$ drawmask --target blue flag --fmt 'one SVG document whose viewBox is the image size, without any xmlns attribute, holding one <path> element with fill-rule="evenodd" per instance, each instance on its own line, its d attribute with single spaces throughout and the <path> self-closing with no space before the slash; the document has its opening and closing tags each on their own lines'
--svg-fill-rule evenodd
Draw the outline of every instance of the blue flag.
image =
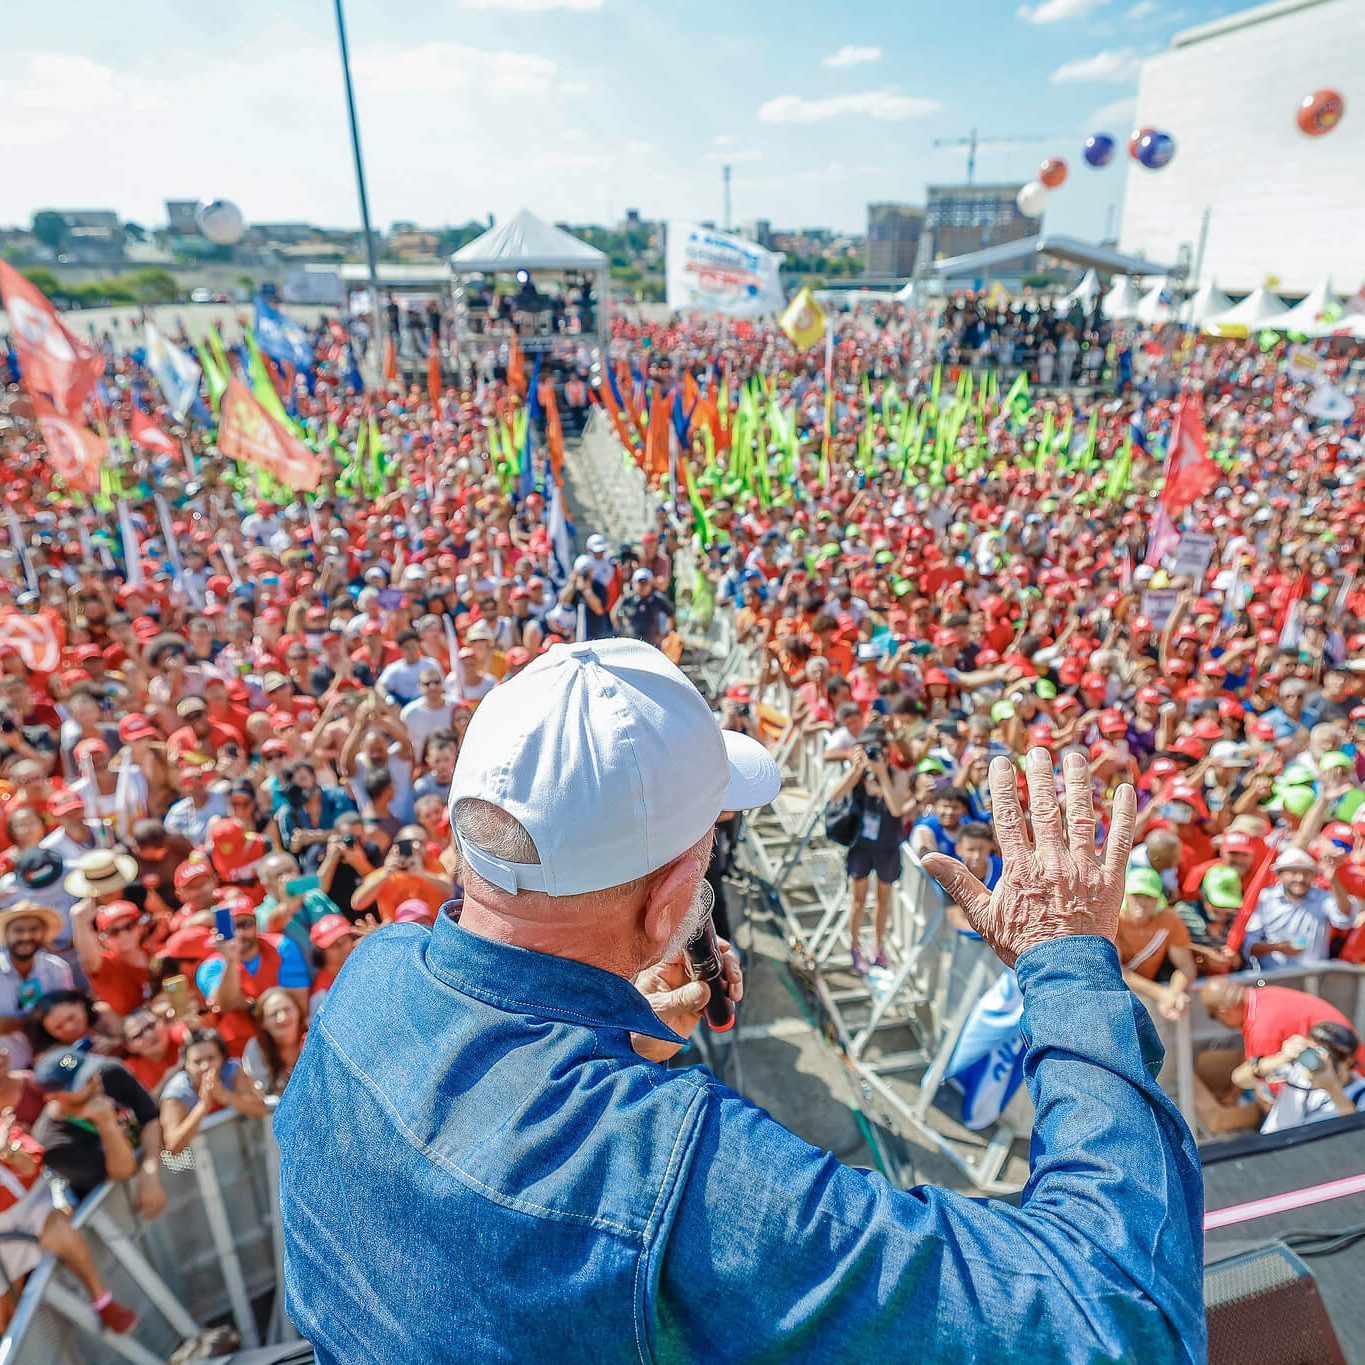
<svg viewBox="0 0 1365 1365">
<path fill-rule="evenodd" d="M 282 314 L 259 294 L 255 301 L 255 337 L 260 350 L 278 363 L 286 363 L 311 376 L 314 359 L 314 351 L 303 329 L 298 323 Z"/>
<path fill-rule="evenodd" d="M 182 421 L 198 399 L 201 369 L 198 362 L 166 339 L 150 321 L 145 324 L 145 363 L 160 387 L 167 406 L 174 415 Z"/>
<path fill-rule="evenodd" d="M 540 406 L 538 398 L 538 386 L 544 354 L 537 354 L 529 389 L 527 421 L 523 448 L 521 455 L 518 501 L 523 501 L 536 487 L 533 452 L 534 427 L 540 416 Z"/>
</svg>

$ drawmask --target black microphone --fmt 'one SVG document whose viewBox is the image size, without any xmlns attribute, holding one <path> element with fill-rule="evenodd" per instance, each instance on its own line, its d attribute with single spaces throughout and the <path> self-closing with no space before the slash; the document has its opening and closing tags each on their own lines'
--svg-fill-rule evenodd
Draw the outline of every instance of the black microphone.
<svg viewBox="0 0 1365 1365">
<path fill-rule="evenodd" d="M 688 956 L 698 978 L 710 986 L 710 995 L 704 1012 L 709 1028 L 717 1032 L 728 1031 L 735 1023 L 735 1011 L 726 991 L 726 983 L 721 952 L 718 945 L 712 920 L 709 913 L 703 926 L 687 946 Z"/>
</svg>

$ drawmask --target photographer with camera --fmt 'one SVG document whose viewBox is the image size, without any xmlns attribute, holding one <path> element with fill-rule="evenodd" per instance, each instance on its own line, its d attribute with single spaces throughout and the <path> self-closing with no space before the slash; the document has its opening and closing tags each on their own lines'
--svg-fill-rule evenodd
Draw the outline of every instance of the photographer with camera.
<svg viewBox="0 0 1365 1365">
<path fill-rule="evenodd" d="M 333 902 L 348 920 L 355 921 L 362 916 L 352 908 L 352 897 L 364 879 L 373 873 L 383 858 L 384 852 L 378 845 L 364 841 L 363 824 L 358 812 L 348 812 L 340 816 L 328 840 L 317 874 L 320 888 Z"/>
<path fill-rule="evenodd" d="M 583 639 L 596 640 L 612 637 L 613 631 L 606 589 L 594 579 L 592 555 L 584 554 L 575 559 L 572 573 L 559 595 L 559 604 L 583 615 Z"/>
<path fill-rule="evenodd" d="M 878 726 L 868 726 L 853 749 L 848 770 L 829 798 L 827 822 L 842 815 L 852 836 L 845 864 L 851 885 L 849 928 L 853 971 L 862 975 L 872 966 L 887 968 L 884 941 L 891 903 L 891 888 L 899 879 L 906 804 L 903 773 L 891 771 L 887 762 L 887 734 Z M 860 946 L 869 878 L 876 877 L 872 956 L 865 959 Z"/>
<path fill-rule="evenodd" d="M 435 914 L 451 895 L 451 884 L 427 873 L 423 866 L 423 853 L 428 837 L 420 826 L 408 825 L 400 829 L 381 866 L 363 880 L 350 899 L 352 912 L 362 912 L 376 906 L 382 923 L 392 923 L 399 904 L 410 899 L 421 899 Z"/>
<path fill-rule="evenodd" d="M 282 845 L 308 871 L 317 871 L 333 829 L 342 814 L 355 811 L 355 804 L 347 790 L 340 786 L 322 786 L 318 782 L 314 765 L 308 760 L 298 760 L 286 766 L 281 774 L 284 802 L 276 811 L 276 821 Z"/>
<path fill-rule="evenodd" d="M 1360 1041 L 1351 1028 L 1331 1020 L 1314 1024 L 1306 1035 L 1292 1034 L 1274 1055 L 1250 1058 L 1237 1067 L 1231 1077 L 1233 1085 L 1253 1092 L 1258 1102 L 1268 1111 L 1259 1131 L 1270 1133 L 1365 1110 L 1365 1078 L 1355 1069 Z"/>
</svg>

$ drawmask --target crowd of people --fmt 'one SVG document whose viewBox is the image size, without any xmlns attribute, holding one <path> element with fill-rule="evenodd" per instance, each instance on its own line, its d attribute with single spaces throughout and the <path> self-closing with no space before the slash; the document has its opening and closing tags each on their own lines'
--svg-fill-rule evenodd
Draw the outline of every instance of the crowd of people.
<svg viewBox="0 0 1365 1365">
<path fill-rule="evenodd" d="M 942 349 L 933 321 L 890 305 L 840 326 L 827 381 L 822 348 L 798 354 L 773 325 L 617 318 L 595 393 L 645 461 L 644 423 L 668 399 L 675 439 L 653 530 L 628 545 L 594 532 L 572 553 L 552 466 L 517 471 L 502 439 L 527 389 L 515 363 L 473 386 L 357 392 L 326 324 L 315 331 L 313 372 L 275 374 L 297 426 L 327 455 L 322 486 L 307 498 L 220 457 L 211 420 L 172 417 L 139 352 L 102 339 L 97 419 L 118 450 L 99 498 L 74 495 L 54 475 L 23 374 L 12 374 L 0 406 L 9 542 L 0 552 L 0 1013 L 10 1142 L 0 1153 L 0 1229 L 31 1230 L 41 1242 L 0 1244 L 11 1284 L 51 1249 L 82 1278 L 105 1324 L 126 1331 L 132 1315 L 111 1299 L 43 1170 L 80 1198 L 105 1180 L 131 1180 L 144 1218 L 162 1212 L 161 1154 L 182 1152 L 215 1112 L 266 1115 L 349 953 L 365 935 L 459 911 L 461 870 L 446 804 L 465 726 L 481 699 L 558 641 L 629 634 L 677 657 L 723 613 L 760 667 L 714 701 L 721 724 L 754 732 L 760 696 L 824 746 L 836 802 L 851 806 L 849 960 L 856 973 L 886 965 L 889 891 L 902 872 L 901 846 L 959 854 L 987 881 L 997 869 L 985 768 L 992 756 L 1081 751 L 1090 767 L 1100 831 L 1116 784 L 1134 780 L 1143 804 L 1118 947 L 1132 988 L 1159 1016 L 1177 1016 L 1196 988 L 1248 1046 L 1201 1065 L 1209 1128 L 1298 1121 L 1365 1104 L 1350 1024 L 1322 1001 L 1289 1009 L 1228 972 L 1365 957 L 1365 500 L 1359 482 L 1361 420 L 1314 423 L 1284 348 L 1131 333 L 1119 341 L 1139 361 L 1105 388 L 974 408 L 936 454 L 904 459 L 902 411 L 962 393 L 970 301 L 954 301 Z M 1198 406 L 1220 476 L 1178 511 L 1186 532 L 1206 543 L 1204 564 L 1152 553 L 1158 480 L 1180 403 Z M 755 387 L 792 420 L 786 444 L 750 423 L 734 447 L 738 398 Z M 1355 352 L 1322 345 L 1322 374 L 1353 392 Z M 1090 440 L 1087 460 L 1038 439 L 1062 427 Z M 733 829 L 712 858 L 719 914 Z M 1109 478 L 1123 443 L 1138 447 L 1120 488 Z M 372 452 L 360 477 L 345 462 L 359 441 Z M 1298 1110 L 1281 1101 L 1285 1085 L 1305 1090 Z"/>
</svg>

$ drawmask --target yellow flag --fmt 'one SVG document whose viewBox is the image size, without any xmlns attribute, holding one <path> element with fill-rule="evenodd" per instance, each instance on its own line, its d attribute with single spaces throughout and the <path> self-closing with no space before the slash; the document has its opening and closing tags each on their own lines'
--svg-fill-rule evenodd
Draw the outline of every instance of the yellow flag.
<svg viewBox="0 0 1365 1365">
<path fill-rule="evenodd" d="M 824 337 L 826 323 L 826 314 L 807 286 L 803 286 L 791 300 L 781 316 L 779 325 L 797 348 L 803 350 L 814 345 Z"/>
</svg>

